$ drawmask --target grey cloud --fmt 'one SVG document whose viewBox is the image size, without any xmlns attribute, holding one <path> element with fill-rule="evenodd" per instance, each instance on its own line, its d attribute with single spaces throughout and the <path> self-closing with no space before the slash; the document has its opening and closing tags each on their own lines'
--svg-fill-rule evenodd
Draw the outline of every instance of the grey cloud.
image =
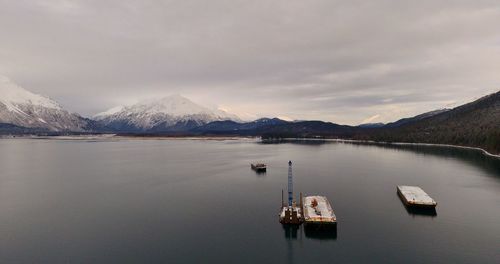
<svg viewBox="0 0 500 264">
<path fill-rule="evenodd" d="M 14 1 L 0 0 L 0 72 L 30 90 L 53 97 L 72 110 L 89 115 L 113 106 L 152 96 L 180 93 L 204 104 L 221 104 L 238 113 L 250 113 L 259 116 L 285 115 L 298 119 L 322 119 L 336 122 L 354 124 L 374 115 L 381 115 L 377 121 L 387 121 L 444 106 L 453 102 L 466 101 L 499 89 L 500 77 L 500 3 L 496 1 L 288 1 L 84 1 Z"/>
</svg>

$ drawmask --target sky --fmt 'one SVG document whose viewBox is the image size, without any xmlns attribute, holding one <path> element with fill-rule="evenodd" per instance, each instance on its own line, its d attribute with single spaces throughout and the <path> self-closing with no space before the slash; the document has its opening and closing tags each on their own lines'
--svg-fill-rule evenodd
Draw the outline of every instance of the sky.
<svg viewBox="0 0 500 264">
<path fill-rule="evenodd" d="M 49 96 L 71 111 L 90 116 L 115 106 L 131 104 L 141 100 L 176 94 L 181 94 L 203 105 L 225 109 L 245 119 L 275 116 L 299 120 L 322 120 L 345 124 L 392 121 L 432 110 L 459 105 L 500 90 L 500 1 L 461 1 L 427 0 L 411 1 L 393 0 L 348 1 L 322 0 L 247 1 L 231 0 L 132 1 L 128 0 L 111 1 L 97 0 L 76 1 L 60 0 L 48 1 L 0 0 L 0 73 L 30 91 Z"/>
</svg>

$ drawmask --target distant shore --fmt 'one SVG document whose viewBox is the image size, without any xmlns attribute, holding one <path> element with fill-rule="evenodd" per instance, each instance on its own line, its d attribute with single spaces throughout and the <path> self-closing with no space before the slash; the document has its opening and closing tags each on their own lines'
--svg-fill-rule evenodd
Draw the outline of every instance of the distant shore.
<svg viewBox="0 0 500 264">
<path fill-rule="evenodd" d="M 481 151 L 484 155 L 496 158 L 500 158 L 500 154 L 494 154 L 487 151 L 481 148 L 477 147 L 464 146 L 458 145 L 442 144 L 420 143 L 398 142 L 388 142 L 378 141 L 362 140 L 340 139 L 333 139 L 311 138 L 284 138 L 280 140 L 293 140 L 316 141 L 321 141 L 340 142 L 369 144 L 386 145 L 393 145 L 406 146 L 404 145 L 413 146 L 430 146 L 454 148 Z"/>
<path fill-rule="evenodd" d="M 239 140 L 243 139 L 254 140 L 260 139 L 260 137 L 252 136 L 174 136 L 170 135 L 166 136 L 152 135 L 153 136 L 145 135 L 133 135 L 135 136 L 127 135 L 117 135 L 113 137 L 116 138 L 130 139 L 153 140 Z"/>
<path fill-rule="evenodd" d="M 134 135 L 106 134 L 94 134 L 90 135 L 68 135 L 48 136 L 26 135 L 14 135 L 0 136 L 0 138 L 11 139 L 19 138 L 22 139 L 39 139 L 62 140 L 91 140 L 114 139 L 127 139 L 150 140 L 220 140 L 218 141 L 227 140 L 238 140 L 245 139 L 249 140 L 274 141 L 315 141 L 338 142 L 370 144 L 382 145 L 413 146 L 426 146 L 443 147 L 463 149 L 473 150 L 482 152 L 484 155 L 495 158 L 500 158 L 500 154 L 493 154 L 481 148 L 477 147 L 466 146 L 446 144 L 417 143 L 401 142 L 389 142 L 365 140 L 339 139 L 327 138 L 290 138 L 268 139 L 261 139 L 261 137 L 255 136 L 218 136 L 214 135 L 208 136 L 193 136 L 171 135 L 144 135 L 140 134 Z"/>
<path fill-rule="evenodd" d="M 259 140 L 261 137 L 251 136 L 190 136 L 168 135 L 144 135 L 140 134 L 134 135 L 106 134 L 86 134 L 82 135 L 8 135 L 0 136 L 0 139 L 37 139 L 60 140 L 91 140 L 120 139 L 126 139 L 149 140 L 239 140 L 243 139 L 254 140 Z"/>
</svg>

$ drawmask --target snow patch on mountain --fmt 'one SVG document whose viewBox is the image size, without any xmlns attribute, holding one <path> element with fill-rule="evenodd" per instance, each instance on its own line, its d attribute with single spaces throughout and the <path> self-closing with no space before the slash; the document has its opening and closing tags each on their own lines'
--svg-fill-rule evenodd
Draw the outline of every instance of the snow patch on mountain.
<svg viewBox="0 0 500 264">
<path fill-rule="evenodd" d="M 156 131 L 171 130 L 182 130 L 206 124 L 210 122 L 228 120 L 240 121 L 239 117 L 220 109 L 211 109 L 197 104 L 178 94 L 173 95 L 157 99 L 146 100 L 133 105 L 119 108 L 113 108 L 105 112 L 95 115 L 94 119 L 98 120 L 108 127 L 117 130 L 138 130 L 143 131 L 152 130 Z"/>
<path fill-rule="evenodd" d="M 97 114 L 92 117 L 92 118 L 96 120 L 100 120 L 107 117 L 108 116 L 112 115 L 121 111 L 124 109 L 124 106 L 117 106 L 108 110 Z"/>
<path fill-rule="evenodd" d="M 23 104 L 36 105 L 42 107 L 56 109 L 60 110 L 61 108 L 59 104 L 53 100 L 49 98 L 30 92 L 19 86 L 11 81 L 8 77 L 0 75 L 0 102 L 1 102 L 8 106 L 9 110 L 24 114 L 20 109 L 15 106 L 18 104 Z"/>
<path fill-rule="evenodd" d="M 42 129 L 52 131 L 69 131 L 80 132 L 87 131 L 92 125 L 92 121 L 83 118 L 76 114 L 70 113 L 62 108 L 58 103 L 51 99 L 28 91 L 14 83 L 7 77 L 0 75 L 0 123 L 12 124 L 21 127 Z"/>
</svg>

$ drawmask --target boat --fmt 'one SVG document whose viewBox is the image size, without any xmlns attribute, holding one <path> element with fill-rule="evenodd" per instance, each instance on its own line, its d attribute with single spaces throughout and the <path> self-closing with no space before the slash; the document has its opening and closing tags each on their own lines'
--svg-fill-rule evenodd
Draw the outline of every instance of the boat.
<svg viewBox="0 0 500 264">
<path fill-rule="evenodd" d="M 252 169 L 258 172 L 263 172 L 267 170 L 267 165 L 263 163 L 252 163 L 251 166 Z"/>
<path fill-rule="evenodd" d="M 431 208 L 436 208 L 437 202 L 418 186 L 397 186 L 397 192 L 399 196 L 405 205 L 410 207 Z"/>
<path fill-rule="evenodd" d="M 311 225 L 336 225 L 337 221 L 336 216 L 328 199 L 324 196 L 305 196 L 302 201 L 304 221 L 304 226 Z"/>
</svg>

